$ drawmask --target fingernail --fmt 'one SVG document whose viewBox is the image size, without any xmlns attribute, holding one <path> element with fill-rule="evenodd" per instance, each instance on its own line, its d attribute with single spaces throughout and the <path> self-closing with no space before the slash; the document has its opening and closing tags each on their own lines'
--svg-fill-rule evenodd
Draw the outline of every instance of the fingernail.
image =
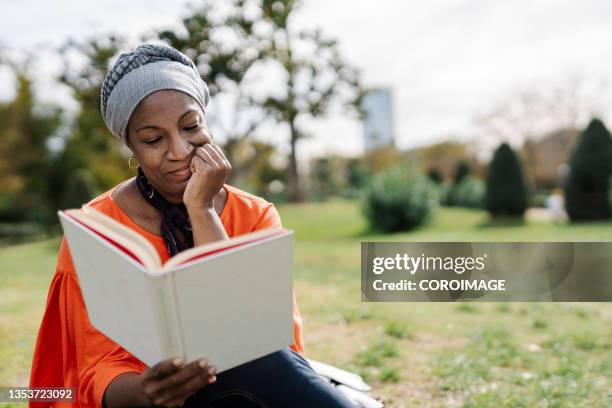
<svg viewBox="0 0 612 408">
<path fill-rule="evenodd" d="M 209 383 L 212 383 L 216 381 L 216 376 L 213 376 L 209 377 Z"/>
<path fill-rule="evenodd" d="M 214 366 L 210 366 L 212 367 L 209 367 L 208 371 L 209 375 L 214 375 L 215 371 L 216 371 L 216 367 Z"/>
<path fill-rule="evenodd" d="M 202 368 L 204 368 L 207 364 L 207 360 L 205 359 L 201 359 L 199 362 L 199 366 Z"/>
<path fill-rule="evenodd" d="M 174 358 L 172 362 L 175 367 L 178 367 L 182 365 L 183 363 L 183 359 L 180 357 Z"/>
</svg>

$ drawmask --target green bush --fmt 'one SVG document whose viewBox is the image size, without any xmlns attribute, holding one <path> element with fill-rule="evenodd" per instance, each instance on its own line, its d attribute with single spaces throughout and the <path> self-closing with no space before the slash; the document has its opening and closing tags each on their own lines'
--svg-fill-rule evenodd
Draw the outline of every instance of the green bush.
<svg viewBox="0 0 612 408">
<path fill-rule="evenodd" d="M 580 135 L 570 160 L 570 171 L 568 176 L 565 190 L 566 196 L 566 210 L 570 219 L 574 221 L 604 219 L 610 217 L 609 190 L 609 178 L 612 172 L 612 141 L 611 136 L 603 123 L 597 119 L 593 119 L 585 130 Z"/>
<path fill-rule="evenodd" d="M 503 143 L 496 150 L 489 166 L 486 185 L 485 198 L 485 207 L 492 216 L 522 216 L 527 207 L 528 197 L 527 189 L 519 159 L 507 143 Z"/>
<path fill-rule="evenodd" d="M 452 187 L 448 182 L 442 182 L 438 184 L 433 181 L 429 179 L 430 186 L 432 187 L 432 198 L 436 206 L 437 205 L 442 205 L 442 206 L 446 205 L 447 198 Z"/>
<path fill-rule="evenodd" d="M 452 183 L 445 183 L 440 190 L 440 204 L 446 206 L 451 206 L 473 208 L 482 208 L 484 197 L 484 183 L 472 175 L 470 166 L 467 161 L 463 160 L 456 164 L 454 177 Z"/>
<path fill-rule="evenodd" d="M 438 199 L 438 203 L 443 206 L 453 206 L 453 200 L 452 195 L 453 185 L 449 182 L 444 182 L 437 185 Z"/>
<path fill-rule="evenodd" d="M 423 223 L 426 219 L 435 204 L 437 197 L 436 189 L 432 182 L 415 168 L 392 167 L 375 176 L 372 180 L 366 191 L 363 209 L 365 215 L 373 229 L 390 232 L 411 229 Z"/>
<path fill-rule="evenodd" d="M 18 201 L 14 194 L 6 193 L 0 193 L 0 223 L 4 222 L 7 223 L 21 222 L 27 220 L 27 209 L 22 206 Z"/>
<path fill-rule="evenodd" d="M 470 175 L 465 175 L 458 184 L 444 184 L 440 191 L 440 205 L 473 208 L 482 208 L 484 199 L 485 187 L 484 182 L 475 177 Z"/>
<path fill-rule="evenodd" d="M 366 164 L 362 160 L 358 159 L 350 159 L 347 164 L 347 181 L 349 188 L 356 189 L 361 189 L 367 186 L 370 178 L 371 177 L 371 173 Z"/>
<path fill-rule="evenodd" d="M 483 204 L 485 189 L 484 182 L 473 176 L 467 176 L 462 179 L 460 183 L 454 187 L 454 201 L 456 206 L 472 208 L 482 208 Z"/>
<path fill-rule="evenodd" d="M 371 173 L 366 164 L 360 159 L 348 159 L 346 166 L 346 187 L 340 192 L 340 196 L 349 199 L 362 199 L 364 195 L 367 186 L 371 177 Z"/>
</svg>

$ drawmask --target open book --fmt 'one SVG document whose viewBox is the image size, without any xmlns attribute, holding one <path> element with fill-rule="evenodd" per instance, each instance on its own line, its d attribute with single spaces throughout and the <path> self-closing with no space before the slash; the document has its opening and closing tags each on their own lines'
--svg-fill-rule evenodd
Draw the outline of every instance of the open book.
<svg viewBox="0 0 612 408">
<path fill-rule="evenodd" d="M 216 367 L 218 373 L 281 349 L 293 343 L 292 291 L 292 254 L 293 232 L 278 228 L 266 229 L 186 250 L 172 257 L 163 264 L 154 246 L 144 237 L 110 217 L 89 206 L 57 212 L 59 216 L 79 280 L 81 289 L 92 325 L 150 367 L 167 358 L 180 355 L 188 362 L 205 356 Z"/>
</svg>

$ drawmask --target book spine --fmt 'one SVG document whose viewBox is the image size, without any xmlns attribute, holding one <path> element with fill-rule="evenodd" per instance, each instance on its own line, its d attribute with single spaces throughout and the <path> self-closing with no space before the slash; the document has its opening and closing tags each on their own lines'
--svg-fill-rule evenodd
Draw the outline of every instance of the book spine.
<svg viewBox="0 0 612 408">
<path fill-rule="evenodd" d="M 153 303 L 155 307 L 158 335 L 159 336 L 162 359 L 178 356 L 185 357 L 185 352 L 182 340 L 182 331 L 180 324 L 178 308 L 176 300 L 172 272 L 158 276 L 152 277 Z"/>
</svg>

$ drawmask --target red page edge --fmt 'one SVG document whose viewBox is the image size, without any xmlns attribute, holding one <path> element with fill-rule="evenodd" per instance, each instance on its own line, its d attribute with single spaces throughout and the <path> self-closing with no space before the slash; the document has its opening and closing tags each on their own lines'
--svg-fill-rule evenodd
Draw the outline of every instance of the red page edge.
<svg viewBox="0 0 612 408">
<path fill-rule="evenodd" d="M 91 227 L 69 213 L 63 212 L 66 216 L 74 220 L 96 234 L 122 251 L 133 259 L 141 265 L 144 266 L 143 262 L 130 250 L 114 240 Z"/>
</svg>

